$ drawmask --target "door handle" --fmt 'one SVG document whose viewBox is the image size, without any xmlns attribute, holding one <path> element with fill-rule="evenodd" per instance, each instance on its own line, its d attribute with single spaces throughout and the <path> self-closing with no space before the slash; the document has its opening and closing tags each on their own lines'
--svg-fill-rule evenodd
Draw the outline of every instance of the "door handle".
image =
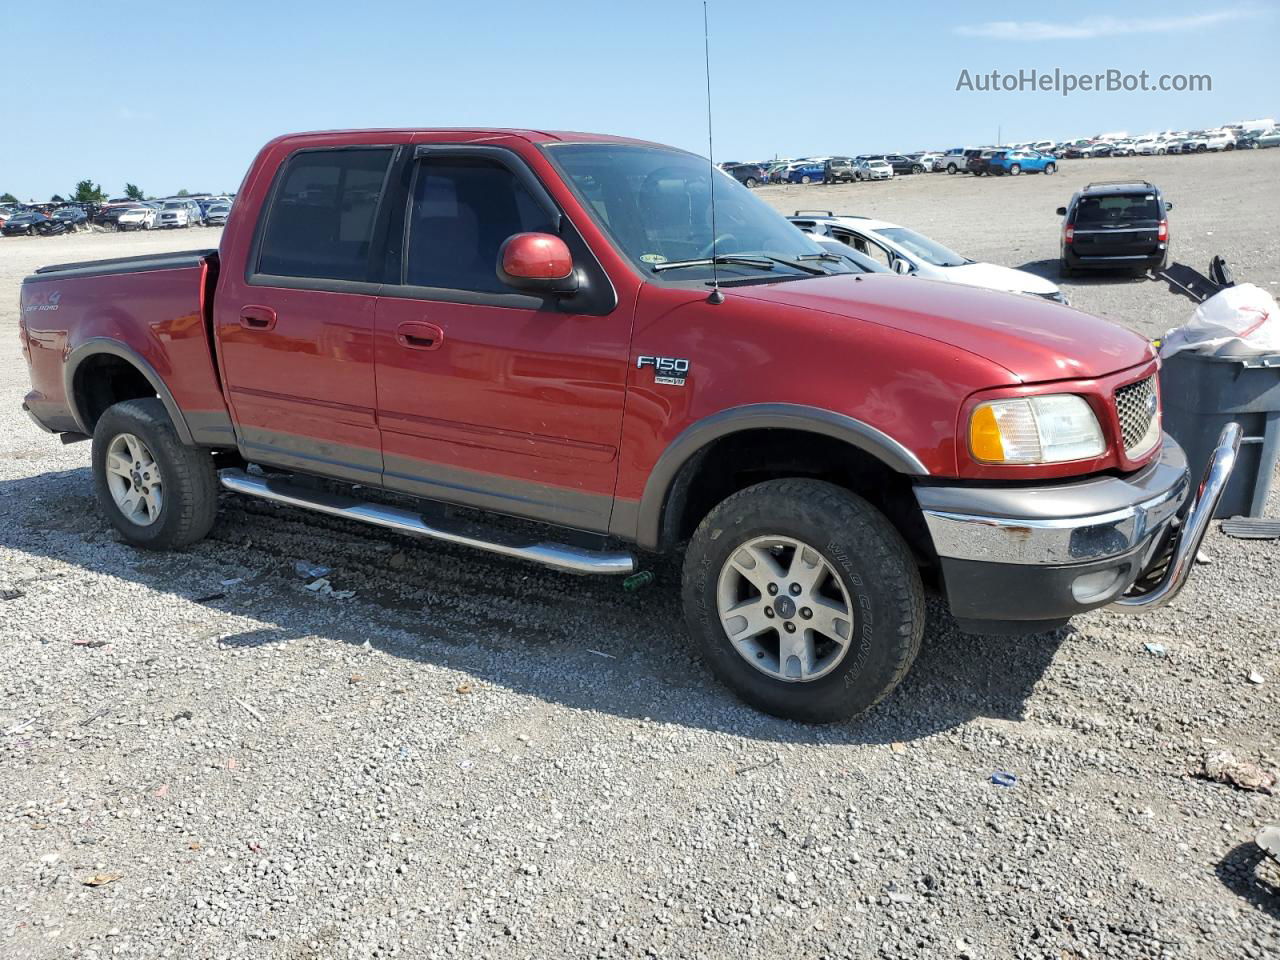
<svg viewBox="0 0 1280 960">
<path fill-rule="evenodd" d="M 444 341 L 444 332 L 442 328 L 433 323 L 422 321 L 406 321 L 399 324 L 396 329 L 396 339 L 400 345 L 410 349 L 427 350 L 438 350 Z"/>
<path fill-rule="evenodd" d="M 277 317 L 276 311 L 270 307 L 258 305 L 249 305 L 241 308 L 239 319 L 240 325 L 247 329 L 257 331 L 265 331 L 273 329 L 276 323 Z"/>
</svg>

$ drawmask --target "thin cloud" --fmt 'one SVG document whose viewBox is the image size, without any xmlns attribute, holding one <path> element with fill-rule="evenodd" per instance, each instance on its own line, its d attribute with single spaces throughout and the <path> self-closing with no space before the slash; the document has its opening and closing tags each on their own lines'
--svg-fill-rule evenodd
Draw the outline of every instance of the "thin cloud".
<svg viewBox="0 0 1280 960">
<path fill-rule="evenodd" d="M 1210 13 L 1180 17 L 1119 18 L 1111 17 L 1087 17 L 1077 21 L 1053 23 L 1040 21 L 990 21 L 978 24 L 957 26 L 953 31 L 962 36 L 1002 40 L 1025 41 L 1071 39 L 1088 39 L 1139 34 L 1184 32 L 1198 30 L 1228 22 L 1255 18 L 1261 14 L 1257 9 L 1237 8 Z"/>
</svg>

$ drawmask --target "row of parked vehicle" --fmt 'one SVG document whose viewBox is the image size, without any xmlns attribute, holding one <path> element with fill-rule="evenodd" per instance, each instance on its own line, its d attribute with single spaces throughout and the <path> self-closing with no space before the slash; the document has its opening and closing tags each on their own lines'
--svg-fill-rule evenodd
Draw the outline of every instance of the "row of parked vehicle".
<svg viewBox="0 0 1280 960">
<path fill-rule="evenodd" d="M 163 200 L 147 201 L 114 200 L 103 206 L 94 219 L 95 223 L 122 231 L 137 230 L 189 228 L 195 226 L 225 226 L 233 201 L 228 197 L 175 197 Z"/>
<path fill-rule="evenodd" d="M 52 236 L 87 228 L 93 224 L 122 231 L 225 225 L 232 203 L 231 197 L 175 197 L 156 201 L 112 200 L 100 205 L 86 203 L 0 204 L 0 236 Z"/>
<path fill-rule="evenodd" d="M 1138 137 L 1110 133 L 1066 141 L 1043 140 L 984 147 L 956 147 L 943 152 L 918 151 L 911 153 L 812 157 L 776 160 L 759 163 L 726 162 L 719 165 L 725 172 L 750 188 L 764 184 L 812 184 L 886 180 L 897 176 L 935 172 L 1001 176 L 1028 173 L 1054 174 L 1063 159 L 1199 153 L 1264 148 L 1280 145 L 1280 130 L 1271 119 L 1196 131 L 1170 131 Z"/>
</svg>

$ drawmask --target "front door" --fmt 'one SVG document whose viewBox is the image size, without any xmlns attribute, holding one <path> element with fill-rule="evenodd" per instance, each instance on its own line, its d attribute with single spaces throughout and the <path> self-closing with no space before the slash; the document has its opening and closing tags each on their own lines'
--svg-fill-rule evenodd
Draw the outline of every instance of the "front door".
<svg viewBox="0 0 1280 960">
<path fill-rule="evenodd" d="M 374 330 L 377 283 L 372 282 L 370 259 L 376 214 L 394 147 L 388 147 L 301 150 L 286 160 L 265 203 L 247 276 L 224 276 L 215 303 L 215 323 L 228 398 L 233 407 L 241 452 L 250 460 L 363 483 L 379 483 L 382 469 L 374 380 Z"/>
<path fill-rule="evenodd" d="M 401 284 L 387 284 L 377 304 L 377 405 L 384 450 L 384 485 L 409 493 L 599 532 L 607 531 L 616 476 L 631 327 L 630 310 L 617 307 L 611 295 L 572 300 L 514 290 L 498 278 L 499 248 L 508 237 L 521 232 L 559 232 L 575 253 L 575 265 L 592 274 L 597 295 L 609 283 L 570 223 L 562 217 L 515 153 L 490 146 L 473 149 L 451 147 L 425 151 L 410 175 Z"/>
</svg>

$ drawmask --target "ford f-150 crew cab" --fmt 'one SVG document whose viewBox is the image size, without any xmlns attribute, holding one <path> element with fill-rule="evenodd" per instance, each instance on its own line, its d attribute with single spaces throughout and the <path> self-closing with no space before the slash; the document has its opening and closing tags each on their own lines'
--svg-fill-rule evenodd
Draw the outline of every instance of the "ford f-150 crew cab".
<svg viewBox="0 0 1280 960">
<path fill-rule="evenodd" d="M 39 425 L 70 440 L 92 437 L 92 475 L 103 511 L 133 545 L 177 548 L 202 538 L 214 522 L 219 488 L 586 573 L 630 574 L 644 552 L 682 550 L 686 625 L 709 668 L 748 702 L 773 713 L 816 722 L 848 717 L 879 701 L 902 679 L 922 643 L 925 586 L 941 591 L 963 629 L 1036 632 L 1108 603 L 1134 610 L 1164 602 L 1181 588 L 1233 460 L 1239 433 L 1228 429 L 1198 489 L 1180 449 L 1161 429 L 1156 356 L 1146 339 L 1059 303 L 894 275 L 857 273 L 701 157 L 625 138 L 508 130 L 376 130 L 283 136 L 262 149 L 244 180 L 218 249 L 45 267 L 22 284 L 20 333 L 34 385 L 23 404 Z"/>
</svg>

